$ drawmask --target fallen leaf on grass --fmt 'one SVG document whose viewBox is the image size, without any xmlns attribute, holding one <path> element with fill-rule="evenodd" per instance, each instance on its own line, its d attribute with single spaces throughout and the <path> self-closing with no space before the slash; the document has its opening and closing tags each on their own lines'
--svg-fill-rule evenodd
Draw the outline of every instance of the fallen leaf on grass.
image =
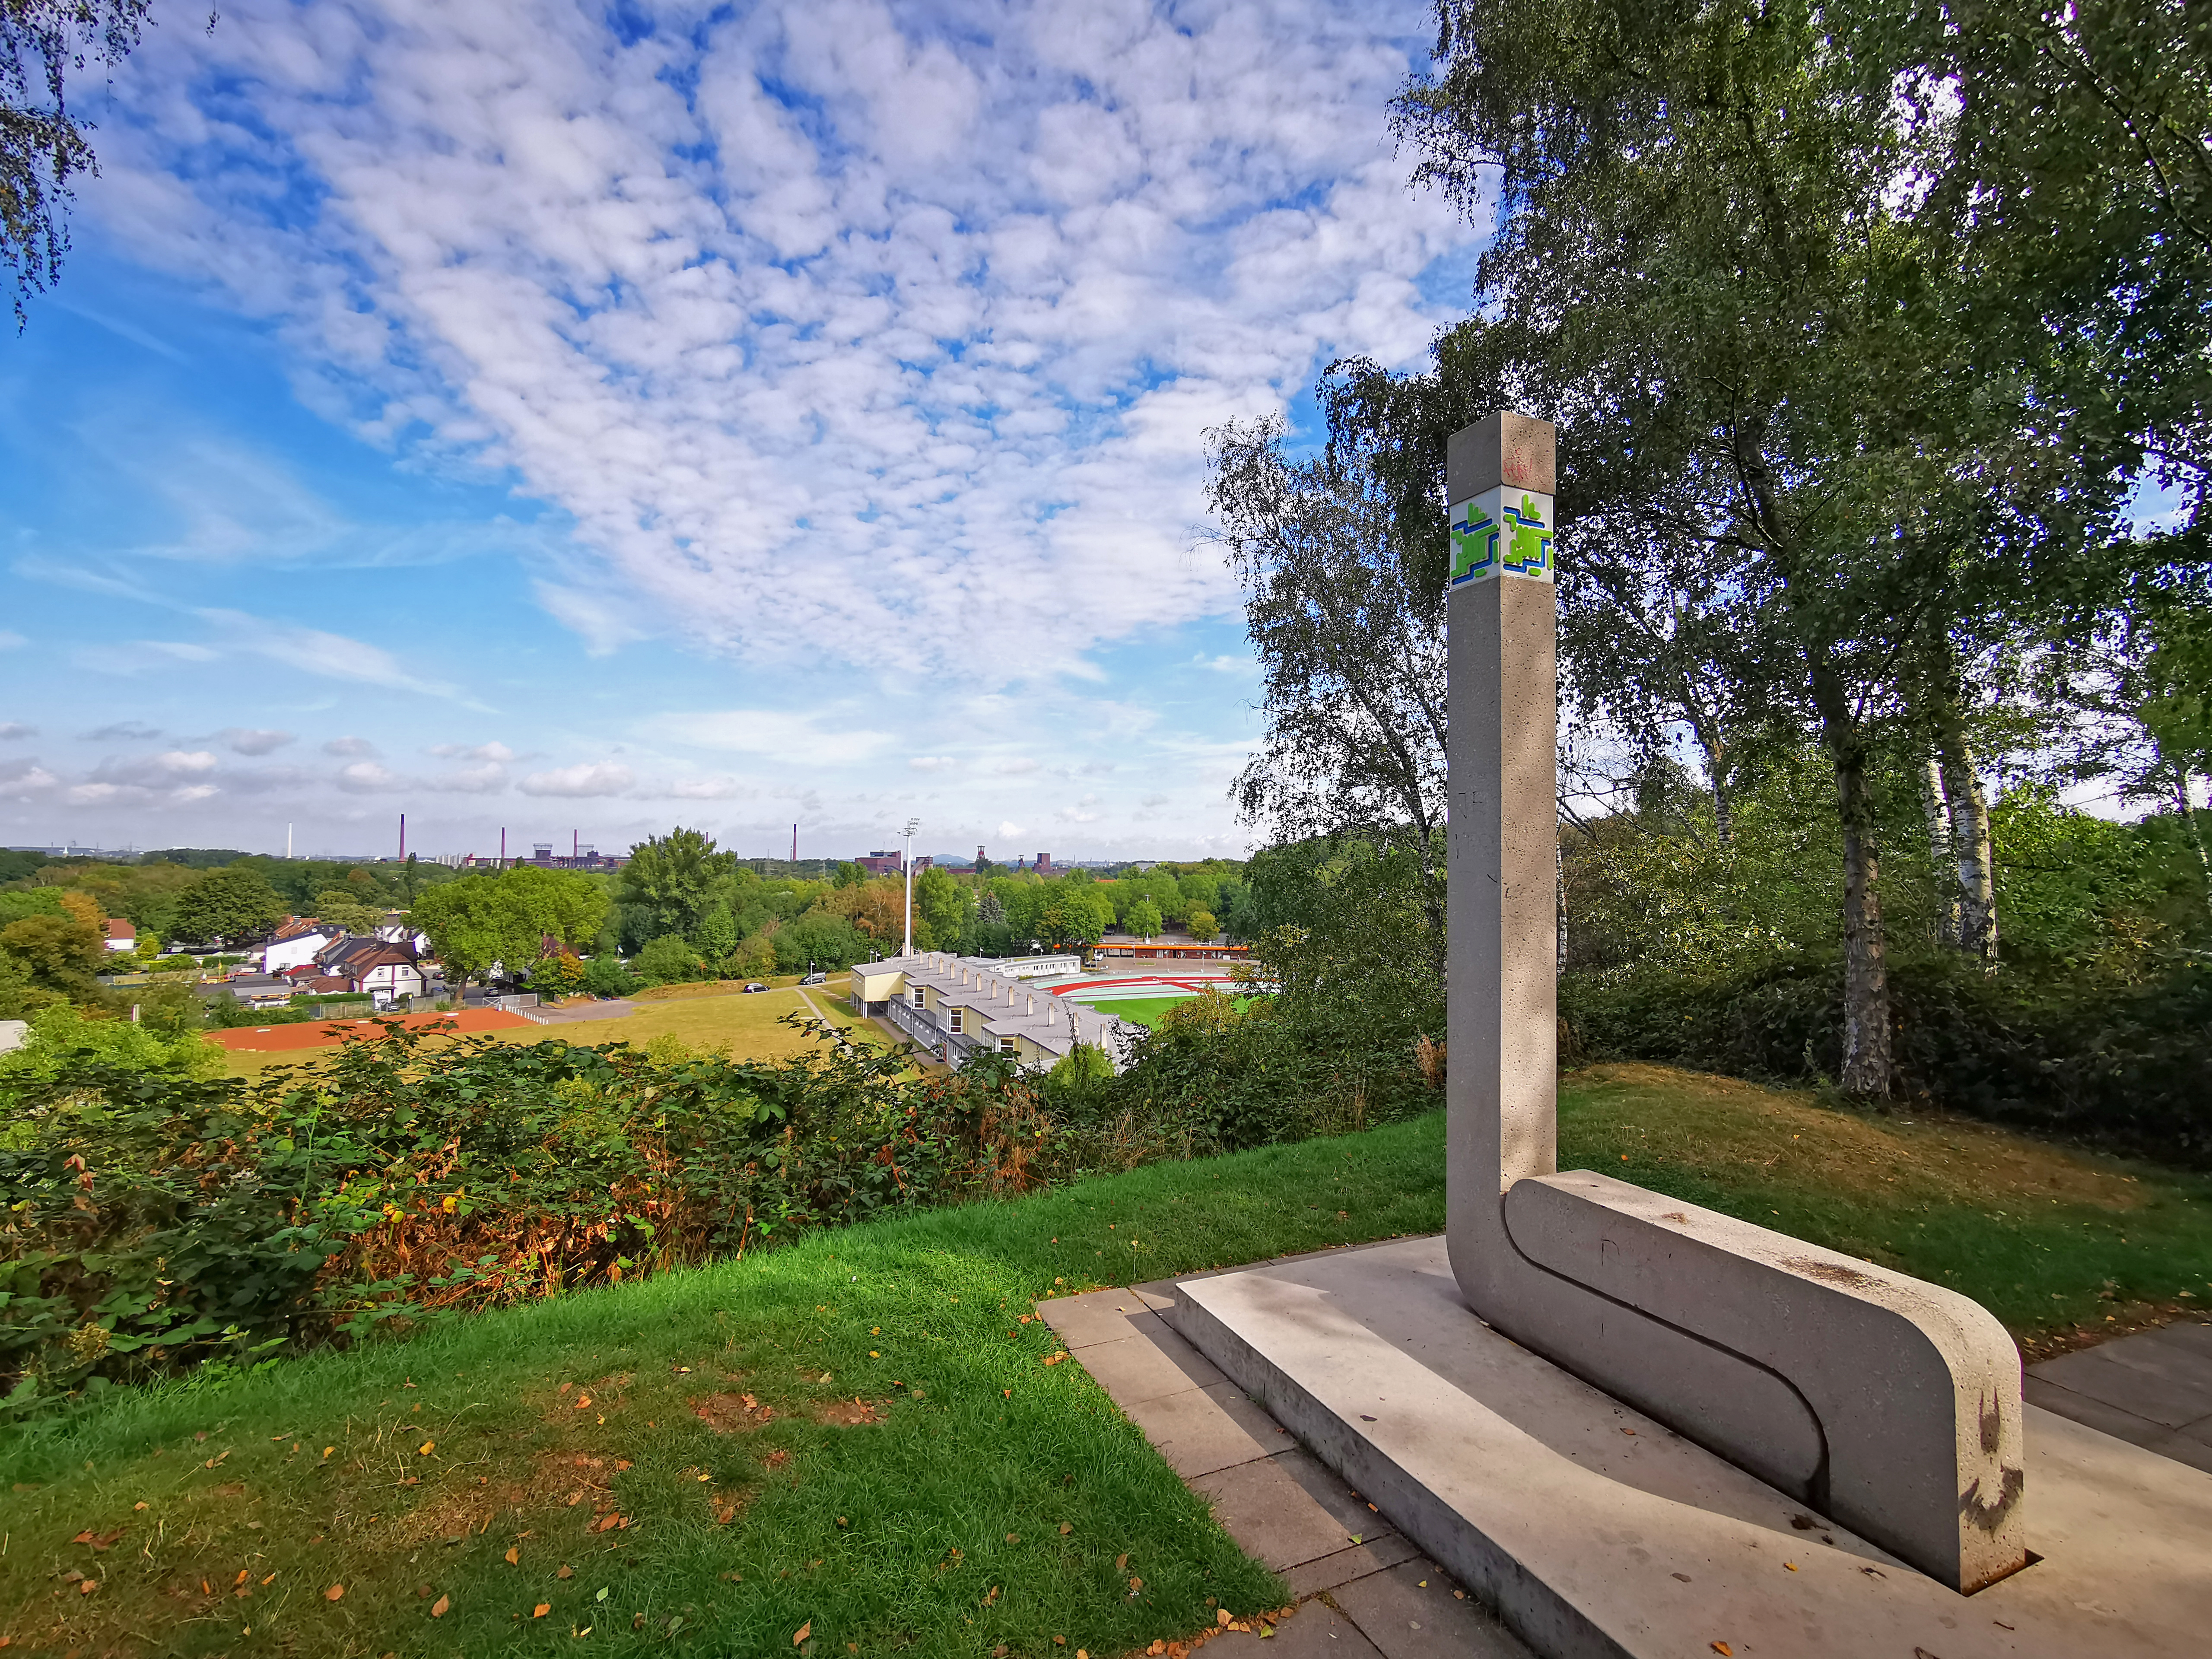
<svg viewBox="0 0 2212 1659">
<path fill-rule="evenodd" d="M 1065 1536 L 1070 1534 L 1073 1529 L 1071 1523 L 1064 1522 L 1060 1525 L 1059 1531 L 1061 1536 Z"/>
<path fill-rule="evenodd" d="M 1218 1626 L 1227 1627 L 1232 1621 L 1233 1615 L 1225 1608 L 1217 1608 L 1216 1620 Z"/>
<path fill-rule="evenodd" d="M 1005 1541 L 1009 1544 L 1018 1544 L 1019 1540 L 1019 1535 L 1010 1532 L 1005 1535 Z"/>
<path fill-rule="evenodd" d="M 419 1449 L 419 1455 L 427 1455 L 434 1449 L 435 1441 L 426 1441 Z"/>
<path fill-rule="evenodd" d="M 78 1589 L 81 1595 L 90 1595 L 100 1588 L 100 1582 L 90 1578 L 87 1578 L 79 1583 Z"/>
<path fill-rule="evenodd" d="M 811 1620 L 800 1626 L 792 1638 L 793 1646 L 798 1646 L 805 1643 L 811 1634 Z"/>
<path fill-rule="evenodd" d="M 1056 1364 L 1067 1357 L 1066 1352 L 1058 1352 L 1044 1357 L 1042 1362 L 1044 1365 L 1049 1366 Z"/>
<path fill-rule="evenodd" d="M 601 1518 L 592 1530 L 601 1533 L 628 1523 L 617 1513 L 611 1511 Z"/>
<path fill-rule="evenodd" d="M 532 1613 L 533 1619 L 542 1618 L 547 1615 L 550 1610 L 550 1604 L 541 1603 L 536 1605 Z"/>
<path fill-rule="evenodd" d="M 1115 1565 L 1117 1571 L 1126 1571 L 1129 1559 L 1128 1553 L 1125 1553 L 1116 1558 Z"/>
<path fill-rule="evenodd" d="M 324 1591 L 324 1597 L 327 1601 L 335 1602 L 343 1597 L 344 1588 L 342 1583 L 335 1583 Z"/>
<path fill-rule="evenodd" d="M 519 1547 L 511 1547 L 506 1551 L 504 1559 L 510 1565 L 519 1565 Z"/>
<path fill-rule="evenodd" d="M 592 1403 L 591 1397 L 587 1395 L 580 1395 L 574 1405 L 574 1409 L 581 1410 L 589 1407 Z"/>
<path fill-rule="evenodd" d="M 570 1578 L 574 1576 L 574 1570 L 570 1565 L 564 1564 L 557 1570 L 556 1577 L 565 1580 Z"/>
<path fill-rule="evenodd" d="M 96 1535 L 89 1529 L 78 1533 L 71 1541 L 88 1545 L 97 1553 L 104 1552 L 113 1545 L 122 1535 L 124 1529 L 119 1527 L 105 1535 Z"/>
<path fill-rule="evenodd" d="M 441 1595 L 432 1606 L 430 1611 L 432 1618 L 441 1618 L 449 1608 L 451 1604 L 448 1597 Z"/>
</svg>

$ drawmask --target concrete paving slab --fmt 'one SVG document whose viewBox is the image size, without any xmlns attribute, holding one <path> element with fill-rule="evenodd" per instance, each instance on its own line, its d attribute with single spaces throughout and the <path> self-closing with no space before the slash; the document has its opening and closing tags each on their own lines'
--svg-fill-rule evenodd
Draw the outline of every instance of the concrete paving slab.
<svg viewBox="0 0 2212 1659">
<path fill-rule="evenodd" d="M 1294 1595 L 1302 1597 L 1337 1588 L 1418 1556 L 1418 1547 L 1395 1530 L 1377 1539 L 1289 1568 L 1282 1576 Z"/>
<path fill-rule="evenodd" d="M 1532 1659 L 1528 1649 L 1474 1598 L 1455 1599 L 1455 1586 L 1434 1563 L 1418 1557 L 1390 1570 L 1364 1577 L 1336 1590 L 1333 1598 L 1386 1659 Z"/>
<path fill-rule="evenodd" d="M 1219 1370 L 1171 1332 L 1161 1328 L 1156 1334 L 1141 1331 L 1117 1340 L 1098 1342 L 1074 1351 L 1078 1359 L 1125 1412 L 1140 1402 L 1220 1382 L 1224 1379 Z"/>
<path fill-rule="evenodd" d="M 1378 1520 L 1370 1529 L 1347 1528 L 1312 1496 L 1279 1457 L 1240 1464 L 1189 1481 L 1191 1487 L 1212 1502 L 1217 1519 L 1244 1550 L 1276 1572 L 1340 1553 L 1353 1541 L 1357 1531 L 1362 1542 L 1392 1530 Z"/>
<path fill-rule="evenodd" d="M 1146 1310 L 1139 1300 L 1127 1290 L 1108 1289 L 1069 1297 L 1042 1300 L 1034 1304 L 1035 1310 L 1072 1351 L 1103 1341 L 1121 1340 L 1131 1334 L 1126 1324 L 1127 1316 Z"/>
<path fill-rule="evenodd" d="M 1288 1431 L 1275 1422 L 1264 1408 L 1253 1401 L 1233 1383 L 1225 1380 L 1201 1390 L 1256 1440 L 1262 1443 L 1270 1455 L 1295 1443 Z"/>
<path fill-rule="evenodd" d="M 2199 1655 L 2212 1610 L 2212 1476 L 2044 1411 L 2027 1409 L 2031 1545 L 2043 1559 L 1966 1599 L 1499 1336 L 1465 1310 L 1439 1239 L 1178 1285 L 1176 1322 L 1239 1382 L 1547 1659 L 1633 1659 L 1731 1650 L 1820 1659 L 1893 1659 L 1918 1650 L 1948 1659 Z M 1193 1483 L 1236 1498 L 1219 1510 L 1236 1535 L 1241 1514 L 1292 1508 L 1290 1477 L 1255 1462 Z M 1308 1510 L 1301 1549 L 1320 1541 Z M 1297 1552 L 1285 1540 L 1269 1565 Z"/>
<path fill-rule="evenodd" d="M 2136 1337 L 2120 1339 L 2119 1342 L 2130 1343 L 2139 1341 L 2167 1346 L 2196 1355 L 2208 1364 L 2212 1364 L 2212 1323 L 2188 1318 Z"/>
<path fill-rule="evenodd" d="M 1370 1540 L 1384 1531 L 1393 1530 L 1376 1506 L 1352 1489 L 1342 1478 L 1302 1448 L 1293 1448 L 1279 1452 L 1273 1460 L 1350 1535 Z"/>
<path fill-rule="evenodd" d="M 1257 1659 L 1263 1654 L 1266 1659 L 1382 1659 L 1377 1650 L 1348 1617 L 1316 1600 L 1302 1603 L 1292 1616 L 1274 1625 L 1275 1635 L 1263 1639 L 1257 1632 L 1229 1632 L 1212 1638 L 1203 1650 L 1209 1659 Z"/>
<path fill-rule="evenodd" d="M 2192 1376 L 2188 1355 L 2124 1339 L 2099 1347 L 2065 1355 L 2038 1364 L 2033 1373 L 2040 1380 L 2056 1382 L 2075 1392 L 2172 1429 L 2212 1413 L 2212 1378 Z"/>
<path fill-rule="evenodd" d="M 1283 1443 L 1269 1425 L 1271 1444 L 1265 1443 L 1235 1418 L 1206 1390 L 1189 1389 L 1127 1405 L 1123 1409 L 1180 1476 L 1188 1480 L 1268 1455 Z M 1222 1384 L 1216 1387 L 1234 1393 L 1232 1385 Z"/>
<path fill-rule="evenodd" d="M 2175 1430 L 2083 1395 L 2031 1372 L 2023 1378 L 2023 1396 L 2027 1402 L 2137 1445 L 2148 1446 L 2172 1434 Z"/>
<path fill-rule="evenodd" d="M 2184 1429 L 2148 1444 L 2147 1449 L 2200 1470 L 2212 1473 L 2212 1423 Z"/>
</svg>

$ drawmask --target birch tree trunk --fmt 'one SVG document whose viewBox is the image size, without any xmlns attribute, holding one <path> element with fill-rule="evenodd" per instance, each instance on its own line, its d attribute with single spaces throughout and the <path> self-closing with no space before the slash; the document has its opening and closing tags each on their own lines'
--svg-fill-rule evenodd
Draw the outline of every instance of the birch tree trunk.
<svg viewBox="0 0 2212 1659">
<path fill-rule="evenodd" d="M 1940 762 L 1932 752 L 1923 757 L 1917 776 L 1928 830 L 1931 864 L 1937 883 L 1937 929 L 1939 944 L 1946 948 L 1958 949 L 1961 939 L 1961 904 L 1955 885 L 1955 858 L 1949 804 L 1943 785 Z"/>
<path fill-rule="evenodd" d="M 1946 699 L 1946 720 L 1941 734 L 1942 782 L 1950 802 L 1960 908 L 1960 949 L 1982 960 L 1986 972 L 1995 974 L 1998 961 L 1998 918 L 1995 892 L 1993 854 L 1987 803 L 1969 748 L 1957 721 L 1956 704 Z"/>
<path fill-rule="evenodd" d="M 1839 1085 L 1846 1094 L 1881 1099 L 1889 1095 L 1892 1048 L 1884 931 L 1878 890 L 1879 856 L 1867 783 L 1865 745 L 1841 678 L 1822 654 L 1814 656 L 1810 685 L 1835 773 L 1844 848 L 1844 969 L 1843 1054 Z"/>
<path fill-rule="evenodd" d="M 2188 831 L 2197 857 L 2205 884 L 2207 910 L 2212 910 L 2212 854 L 2209 854 L 2201 827 L 2191 803 L 2189 784 L 2190 772 L 2178 763 L 2174 767 L 2176 801 L 2185 827 Z"/>
</svg>

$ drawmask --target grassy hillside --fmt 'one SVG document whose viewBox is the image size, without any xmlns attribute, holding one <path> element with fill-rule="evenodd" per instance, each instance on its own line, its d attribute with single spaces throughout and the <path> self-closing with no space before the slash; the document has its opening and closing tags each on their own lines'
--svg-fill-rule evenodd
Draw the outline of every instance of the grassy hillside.
<svg viewBox="0 0 2212 1659">
<path fill-rule="evenodd" d="M 135 1390 L 0 1448 L 1 1633 L 26 1651 L 349 1654 L 565 1652 L 578 1641 L 719 1653 L 1121 1654 L 1211 1622 L 1213 1601 L 1240 1611 L 1283 1599 L 1126 1422 L 1027 1312 L 1035 1297 L 1441 1226 L 1443 1119 L 1435 1115 L 1365 1133 L 1142 1170 L 1040 1195 L 824 1232 L 788 1249 L 455 1322 L 404 1342 L 300 1358 L 228 1386 Z M 2212 1186 L 1957 1122 L 1862 1118 L 1731 1081 L 1623 1065 L 1578 1073 L 1562 1088 L 1562 1158 L 1890 1262 L 1979 1297 L 2031 1344 L 2062 1344 L 2212 1295 Z"/>
</svg>

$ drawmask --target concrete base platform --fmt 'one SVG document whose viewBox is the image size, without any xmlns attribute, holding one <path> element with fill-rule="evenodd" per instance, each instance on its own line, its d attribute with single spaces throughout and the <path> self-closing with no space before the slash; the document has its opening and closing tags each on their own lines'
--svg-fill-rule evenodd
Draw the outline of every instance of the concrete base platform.
<svg viewBox="0 0 2212 1659">
<path fill-rule="evenodd" d="M 1169 1321 L 1194 1347 L 1547 1659 L 1771 1655 L 1820 1659 L 1978 1659 L 1982 1656 L 2198 1656 L 2212 1644 L 2212 1476 L 2045 1411 L 2027 1411 L 2031 1566 L 1971 1597 L 1960 1595 L 1501 1336 L 1466 1310 L 1437 1237 L 1176 1282 Z"/>
</svg>

